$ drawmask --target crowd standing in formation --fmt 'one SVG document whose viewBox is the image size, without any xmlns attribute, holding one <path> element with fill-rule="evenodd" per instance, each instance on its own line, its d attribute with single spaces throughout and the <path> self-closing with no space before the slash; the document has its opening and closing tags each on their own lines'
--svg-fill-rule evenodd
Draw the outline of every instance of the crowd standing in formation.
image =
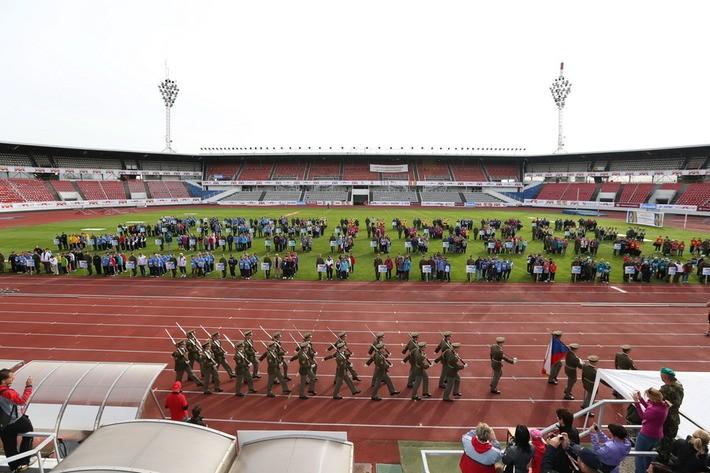
<svg viewBox="0 0 710 473">
<path fill-rule="evenodd" d="M 0 256 L 0 272 L 61 275 L 75 273 L 164 277 L 205 277 L 215 274 L 224 278 L 258 278 L 294 279 L 298 274 L 300 259 L 312 251 L 314 240 L 325 237 L 329 244 L 330 257 L 316 256 L 317 279 L 351 279 L 355 271 L 354 250 L 361 224 L 358 219 L 341 219 L 331 230 L 325 218 L 271 217 L 251 218 L 198 218 L 191 216 L 180 218 L 167 216 L 152 224 L 135 222 L 118 225 L 114 233 L 60 233 L 53 239 L 57 249 L 37 247 L 32 250 Z M 367 217 L 364 222 L 373 256 L 373 280 L 410 280 L 412 270 L 418 266 L 421 281 L 451 281 L 453 255 L 466 254 L 466 281 L 504 281 L 509 279 L 516 256 L 527 254 L 528 242 L 521 234 L 523 225 L 518 219 L 483 219 L 478 222 L 464 218 L 453 222 L 438 218 L 428 221 L 417 217 L 411 223 L 395 217 L 390 226 L 401 241 L 403 253 L 393 253 L 393 243 L 384 220 Z M 656 254 L 642 255 L 646 230 L 632 226 L 621 236 L 614 227 L 599 227 L 594 219 L 557 219 L 551 222 L 545 218 L 536 218 L 531 221 L 531 239 L 541 241 L 543 252 L 527 255 L 526 271 L 534 281 L 551 282 L 558 280 L 559 260 L 573 250 L 574 258 L 569 268 L 570 281 L 608 283 L 613 267 L 611 262 L 597 256 L 603 240 L 610 243 L 614 255 L 623 258 L 619 265 L 625 282 L 650 282 L 687 283 L 692 275 L 704 282 L 710 261 L 705 255 L 710 251 L 710 239 L 691 238 L 687 258 L 684 241 L 658 236 L 653 243 Z M 476 256 L 468 254 L 468 242 L 480 240 L 486 256 Z M 432 240 L 441 240 L 441 250 L 431 251 Z M 263 239 L 264 250 L 255 247 L 255 238 Z"/>
</svg>

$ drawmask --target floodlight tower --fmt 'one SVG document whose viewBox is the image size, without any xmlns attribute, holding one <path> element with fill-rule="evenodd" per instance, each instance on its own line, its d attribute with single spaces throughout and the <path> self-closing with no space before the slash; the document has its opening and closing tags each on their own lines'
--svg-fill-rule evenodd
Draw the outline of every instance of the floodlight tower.
<svg viewBox="0 0 710 473">
<path fill-rule="evenodd" d="M 166 120 L 165 143 L 165 147 L 162 152 L 176 153 L 171 146 L 172 141 L 170 135 L 170 112 L 178 94 L 179 90 L 176 82 L 168 78 L 168 72 L 166 67 L 166 78 L 160 83 L 158 87 L 165 105 Z"/>
<path fill-rule="evenodd" d="M 564 63 L 561 63 L 559 77 L 554 80 L 550 89 L 553 99 L 558 110 L 558 143 L 556 153 L 560 153 L 564 152 L 563 118 L 563 111 L 565 104 L 565 102 L 571 91 L 571 83 L 564 77 L 563 73 Z"/>
</svg>

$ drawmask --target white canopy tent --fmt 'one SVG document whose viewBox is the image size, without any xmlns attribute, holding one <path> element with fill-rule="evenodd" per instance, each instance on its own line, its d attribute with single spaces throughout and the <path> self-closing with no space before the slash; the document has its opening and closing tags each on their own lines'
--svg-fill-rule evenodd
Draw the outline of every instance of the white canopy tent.
<svg viewBox="0 0 710 473">
<path fill-rule="evenodd" d="M 680 409 L 681 419 L 678 435 L 684 437 L 691 434 L 699 428 L 710 430 L 710 411 L 707 407 L 708 394 L 710 390 L 710 372 L 676 372 L 677 378 L 684 388 L 684 398 Z M 604 381 L 613 389 L 619 393 L 626 399 L 632 399 L 632 394 L 636 391 L 643 392 L 651 387 L 659 388 L 662 384 L 659 371 L 638 371 L 626 370 L 598 369 L 593 392 L 591 399 L 595 399 L 600 382 Z"/>
</svg>

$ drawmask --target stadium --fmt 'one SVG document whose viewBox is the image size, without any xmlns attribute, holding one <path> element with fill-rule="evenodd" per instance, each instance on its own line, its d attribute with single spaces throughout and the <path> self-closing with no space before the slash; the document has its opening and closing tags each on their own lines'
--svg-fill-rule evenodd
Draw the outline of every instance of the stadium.
<svg viewBox="0 0 710 473">
<path fill-rule="evenodd" d="M 167 72 L 158 87 L 165 113 L 165 147 L 161 152 L 45 144 L 0 138 L 0 319 L 3 323 L 0 364 L 0 471 L 248 473 L 279 471 L 299 473 L 581 472 L 708 471 L 710 355 L 710 144 L 568 153 L 561 116 L 571 87 L 562 65 L 550 88 L 558 120 L 557 151 L 541 154 L 520 146 L 407 146 L 263 145 L 201 146 L 198 152 L 174 152 L 170 117 L 179 114 L 178 81 Z"/>
</svg>

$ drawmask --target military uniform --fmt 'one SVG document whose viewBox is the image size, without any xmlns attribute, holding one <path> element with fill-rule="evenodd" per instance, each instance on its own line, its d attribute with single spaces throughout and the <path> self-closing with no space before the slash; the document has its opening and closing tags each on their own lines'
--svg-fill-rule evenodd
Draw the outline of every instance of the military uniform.
<svg viewBox="0 0 710 473">
<path fill-rule="evenodd" d="M 442 366 L 438 385 L 440 389 L 445 389 L 446 385 L 445 386 L 446 379 L 444 366 L 446 353 L 451 349 L 451 337 L 452 333 L 448 331 L 442 332 L 442 339 L 438 345 L 435 349 L 435 353 L 441 353 L 433 362 L 437 363 L 441 362 Z"/>
<path fill-rule="evenodd" d="M 250 362 L 245 350 L 245 343 L 240 341 L 236 343 L 234 356 L 235 364 L 235 372 L 236 378 L 235 395 L 240 397 L 244 396 L 241 390 L 242 385 L 246 383 L 250 393 L 256 392 L 253 385 L 253 379 L 250 372 Z"/>
<path fill-rule="evenodd" d="M 461 396 L 460 389 L 460 375 L 457 373 L 466 366 L 462 361 L 458 355 L 457 350 L 460 347 L 460 343 L 453 343 L 446 360 L 444 367 L 446 374 L 446 388 L 444 392 L 443 399 L 445 401 L 453 401 L 450 397 L 452 393 L 456 396 Z"/>
<path fill-rule="evenodd" d="M 272 336 L 272 345 L 276 345 L 276 352 L 279 359 L 283 377 L 285 380 L 290 381 L 291 379 L 288 375 L 288 364 L 285 359 L 286 351 L 281 344 L 281 332 L 275 332 Z"/>
<path fill-rule="evenodd" d="M 629 354 L 632 348 L 630 345 L 621 345 L 622 352 L 615 353 L 615 369 L 624 370 L 638 370 L 634 362 L 631 358 Z"/>
<path fill-rule="evenodd" d="M 502 374 L 503 361 L 513 364 L 517 361 L 516 360 L 507 356 L 504 352 L 502 346 L 505 341 L 505 337 L 497 337 L 496 344 L 490 346 L 490 357 L 493 374 L 490 385 L 490 392 L 496 394 L 501 394 L 497 387 Z"/>
<path fill-rule="evenodd" d="M 582 382 L 585 393 L 585 397 L 581 407 L 583 409 L 589 407 L 597 374 L 597 369 L 596 365 L 599 360 L 599 357 L 595 355 L 590 355 L 587 360 L 582 369 Z M 589 413 L 590 417 L 594 417 L 594 413 Z"/>
<path fill-rule="evenodd" d="M 251 330 L 247 330 L 249 331 L 244 332 L 244 351 L 245 355 L 249 361 L 252 366 L 252 377 L 257 379 L 262 377 L 258 374 L 259 368 L 259 361 L 256 356 L 256 351 L 253 344 L 252 336 L 253 334 Z"/>
<path fill-rule="evenodd" d="M 287 383 L 282 374 L 282 359 L 278 353 L 279 348 L 276 344 L 272 344 L 264 354 L 260 358 L 262 361 L 265 357 L 267 361 L 267 372 L 268 376 L 267 381 L 267 397 L 275 397 L 272 391 L 273 384 L 277 381 L 281 384 L 283 394 L 287 394 L 290 393 Z"/>
<path fill-rule="evenodd" d="M 332 355 L 328 355 L 324 360 L 335 358 L 337 364 L 335 378 L 335 384 L 333 398 L 337 400 L 342 398 L 339 394 L 339 392 L 343 382 L 349 387 L 353 395 L 360 393 L 360 391 L 356 389 L 352 380 L 349 375 L 351 371 L 350 363 L 346 354 L 346 349 L 345 345 L 341 345 Z"/>
<path fill-rule="evenodd" d="M 345 339 L 347 335 L 346 332 L 338 332 L 336 341 L 328 347 L 328 351 L 335 349 L 336 351 L 343 347 L 343 353 L 347 360 L 351 357 L 352 351 L 348 348 L 347 343 Z M 360 378 L 352 365 L 348 360 L 347 369 L 350 375 L 354 381 L 360 381 Z M 335 354 L 334 354 L 327 359 L 335 358 Z"/>
<path fill-rule="evenodd" d="M 563 364 L 562 359 L 560 361 L 551 366 L 550 372 L 548 376 L 548 384 L 558 384 L 558 376 Z M 552 336 L 556 338 L 562 338 L 562 331 L 553 331 Z"/>
<path fill-rule="evenodd" d="M 303 336 L 303 340 L 301 344 L 297 344 L 296 351 L 305 350 L 307 355 L 310 360 L 310 376 L 314 382 L 317 380 L 317 366 L 316 357 L 317 353 L 314 349 L 312 343 L 312 335 L 310 332 L 306 332 Z"/>
<path fill-rule="evenodd" d="M 311 359 L 308 353 L 308 342 L 303 342 L 299 345 L 299 349 L 297 352 L 291 359 L 291 361 L 298 360 L 299 364 L 299 374 L 300 378 L 299 395 L 299 399 L 308 399 L 305 393 L 306 386 L 308 386 L 308 392 L 315 395 L 315 377 L 313 376 L 311 364 Z"/>
<path fill-rule="evenodd" d="M 572 390 L 577 381 L 577 370 L 582 368 L 583 364 L 575 352 L 579 348 L 579 344 L 573 343 L 569 345 L 570 350 L 567 353 L 565 359 L 565 373 L 567 377 L 567 384 L 564 393 L 564 400 L 574 400 L 574 396 L 572 394 Z"/>
<path fill-rule="evenodd" d="M 194 330 L 191 330 L 186 333 L 187 339 L 186 343 L 188 352 L 188 363 L 190 368 L 194 370 L 194 362 L 200 364 L 201 356 L 201 346 L 195 334 Z"/>
<path fill-rule="evenodd" d="M 372 380 L 373 392 L 371 399 L 378 401 L 382 399 L 378 396 L 378 392 L 383 382 L 387 386 L 390 395 L 393 396 L 400 393 L 395 388 L 388 373 L 391 363 L 387 358 L 387 354 L 385 350 L 384 344 L 380 343 L 374 351 L 370 360 L 374 363 L 375 367 Z"/>
<path fill-rule="evenodd" d="M 414 358 L 414 379 L 412 389 L 412 400 L 420 400 L 418 394 L 419 386 L 422 385 L 422 397 L 431 397 L 429 390 L 429 379 L 427 371 L 426 371 L 431 365 L 424 352 L 426 346 L 426 342 L 419 342 L 417 349 L 410 352 L 410 356 Z"/>
<path fill-rule="evenodd" d="M 188 380 L 195 382 L 198 386 L 202 386 L 202 382 L 195 375 L 188 362 L 188 353 L 185 347 L 185 341 L 183 340 L 176 343 L 176 350 L 171 354 L 175 362 L 176 381 L 182 382 L 183 375 L 187 373 Z"/>
<path fill-rule="evenodd" d="M 684 389 L 681 383 L 674 379 L 672 383 L 661 386 L 660 390 L 664 397 L 664 400 L 671 403 L 668 413 L 663 426 L 663 431 L 664 435 L 657 449 L 659 453 L 659 461 L 666 461 L 670 458 L 671 448 L 672 444 L 676 438 L 680 421 L 679 408 L 681 407 L 684 396 Z"/>
<path fill-rule="evenodd" d="M 409 362 L 410 366 L 407 381 L 407 388 L 412 388 L 414 381 L 414 364 L 415 358 L 412 354 L 412 352 L 418 350 L 418 339 L 419 335 L 416 331 L 409 334 L 410 338 L 407 343 L 402 350 L 402 354 L 407 354 L 403 360 L 404 364 L 405 363 Z"/>
<path fill-rule="evenodd" d="M 216 332 L 211 335 L 212 343 L 212 350 L 216 362 L 225 369 L 228 374 L 230 378 L 234 378 L 235 375 L 231 367 L 226 360 L 226 352 L 223 348 L 219 336 L 220 336 L 219 332 Z"/>
<path fill-rule="evenodd" d="M 220 382 L 217 370 L 218 365 L 216 360 L 210 347 L 211 343 L 209 342 L 203 345 L 201 361 L 201 368 L 203 387 L 203 394 L 211 394 L 209 389 L 210 385 L 214 384 L 214 391 L 219 392 L 223 391 L 220 386 Z"/>
</svg>

